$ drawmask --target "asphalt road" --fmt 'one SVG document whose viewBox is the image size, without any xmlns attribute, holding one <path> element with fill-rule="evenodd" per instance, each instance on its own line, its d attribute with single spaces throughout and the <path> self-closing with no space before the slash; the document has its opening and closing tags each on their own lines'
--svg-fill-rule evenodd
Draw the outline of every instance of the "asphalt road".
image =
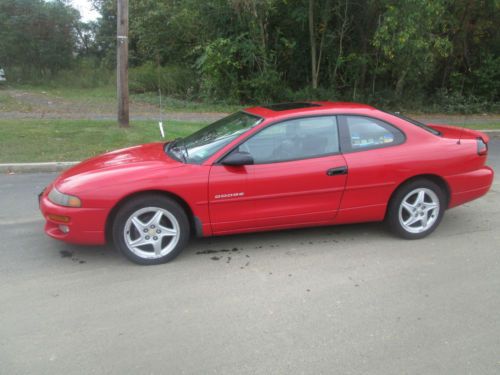
<svg viewBox="0 0 500 375">
<path fill-rule="evenodd" d="M 56 175 L 50 174 L 0 175 L 0 374 L 383 374 L 500 374 L 500 184 L 496 183 L 488 195 L 479 200 L 447 212 L 441 225 L 434 234 L 423 240 L 407 241 L 394 238 L 379 224 L 366 224 L 194 240 L 174 262 L 162 266 L 142 267 L 131 264 L 109 247 L 80 247 L 57 242 L 43 235 L 43 222 L 36 206 L 36 194 Z M 489 164 L 500 172 L 500 142 L 493 141 Z"/>
</svg>

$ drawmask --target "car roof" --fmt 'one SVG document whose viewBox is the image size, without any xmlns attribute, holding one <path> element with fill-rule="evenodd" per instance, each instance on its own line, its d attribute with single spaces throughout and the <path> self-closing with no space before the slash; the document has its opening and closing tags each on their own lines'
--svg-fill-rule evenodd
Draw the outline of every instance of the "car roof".
<svg viewBox="0 0 500 375">
<path fill-rule="evenodd" d="M 259 116 L 267 119 L 270 118 L 294 115 L 320 114 L 323 112 L 331 113 L 332 111 L 337 112 L 363 110 L 375 110 L 375 108 L 365 104 L 349 102 L 314 101 L 307 102 L 302 102 L 284 103 L 262 106 L 251 107 L 244 109 L 245 112 Z"/>
</svg>

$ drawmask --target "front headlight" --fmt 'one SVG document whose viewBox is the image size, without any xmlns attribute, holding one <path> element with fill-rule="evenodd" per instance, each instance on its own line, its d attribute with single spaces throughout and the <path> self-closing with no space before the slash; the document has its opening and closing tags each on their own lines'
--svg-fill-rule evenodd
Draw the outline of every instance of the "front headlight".
<svg viewBox="0 0 500 375">
<path fill-rule="evenodd" d="M 54 186 L 48 195 L 48 198 L 52 203 L 63 206 L 70 207 L 81 207 L 81 201 L 78 197 L 65 194 L 60 192 L 59 192 Z"/>
</svg>

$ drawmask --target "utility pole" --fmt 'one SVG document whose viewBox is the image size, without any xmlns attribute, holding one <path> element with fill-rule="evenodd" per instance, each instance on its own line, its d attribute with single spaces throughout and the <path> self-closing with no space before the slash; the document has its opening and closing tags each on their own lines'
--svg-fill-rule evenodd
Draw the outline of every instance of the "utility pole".
<svg viewBox="0 0 500 375">
<path fill-rule="evenodd" d="M 118 109 L 118 123 L 120 127 L 129 127 L 129 100 L 128 77 L 128 0 L 117 0 L 117 87 Z"/>
</svg>

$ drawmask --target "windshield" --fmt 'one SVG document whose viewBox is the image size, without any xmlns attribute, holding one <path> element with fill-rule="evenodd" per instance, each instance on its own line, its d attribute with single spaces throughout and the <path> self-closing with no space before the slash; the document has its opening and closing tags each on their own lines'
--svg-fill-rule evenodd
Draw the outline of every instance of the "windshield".
<svg viewBox="0 0 500 375">
<path fill-rule="evenodd" d="M 401 114 L 400 112 L 393 112 L 391 114 L 404 120 L 422 128 L 435 135 L 441 135 L 441 132 L 429 126 L 411 118 Z"/>
<path fill-rule="evenodd" d="M 178 139 L 166 145 L 166 152 L 172 157 L 186 163 L 201 163 L 207 159 L 247 130 L 259 124 L 262 120 L 262 118 L 243 112 L 237 112 L 213 123 L 184 138 Z"/>
</svg>

